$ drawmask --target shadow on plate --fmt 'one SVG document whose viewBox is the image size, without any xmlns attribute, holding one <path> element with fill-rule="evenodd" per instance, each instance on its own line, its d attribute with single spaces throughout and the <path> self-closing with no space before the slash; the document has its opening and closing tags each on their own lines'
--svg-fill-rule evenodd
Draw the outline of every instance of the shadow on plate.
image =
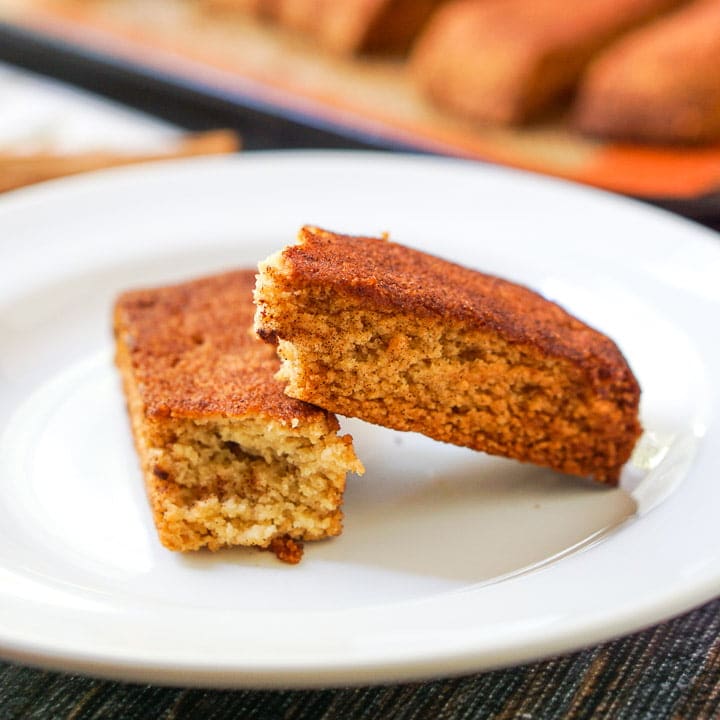
<svg viewBox="0 0 720 720">
<path fill-rule="evenodd" d="M 342 537 L 306 545 L 306 555 L 298 570 L 312 563 L 334 563 L 388 573 L 429 577 L 466 585 L 494 581 L 544 564 L 595 542 L 634 515 L 637 507 L 631 496 L 622 488 L 609 488 L 541 468 L 477 454 L 476 458 L 445 472 L 432 473 L 426 478 L 389 478 L 387 466 L 369 469 L 364 478 L 350 478 L 344 507 L 346 518 Z M 279 568 L 272 554 L 240 549 L 215 553 L 197 553 L 184 559 L 188 566 L 200 570 L 220 564 L 247 564 Z"/>
</svg>

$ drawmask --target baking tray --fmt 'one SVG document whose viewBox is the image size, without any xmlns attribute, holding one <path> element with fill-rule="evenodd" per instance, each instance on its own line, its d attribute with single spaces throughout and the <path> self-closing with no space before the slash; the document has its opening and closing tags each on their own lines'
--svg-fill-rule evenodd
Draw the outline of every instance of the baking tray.
<svg viewBox="0 0 720 720">
<path fill-rule="evenodd" d="M 557 176 L 643 199 L 705 222 L 720 220 L 720 145 L 693 149 L 648 147 L 591 141 L 570 132 L 561 117 L 525 129 L 481 128 L 449 116 L 429 106 L 415 89 L 401 61 L 342 59 L 326 55 L 299 38 L 241 17 L 213 16 L 200 12 L 196 3 L 179 0 L 0 0 L 0 58 L 74 83 L 194 129 L 221 124 L 241 129 L 248 149 L 276 147 L 332 147 L 400 149 L 464 156 Z"/>
</svg>

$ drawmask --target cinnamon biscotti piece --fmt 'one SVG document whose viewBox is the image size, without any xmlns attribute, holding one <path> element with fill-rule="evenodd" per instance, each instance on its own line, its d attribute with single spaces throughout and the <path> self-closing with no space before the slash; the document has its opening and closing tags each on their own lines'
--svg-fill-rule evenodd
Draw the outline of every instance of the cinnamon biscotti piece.
<svg viewBox="0 0 720 720">
<path fill-rule="evenodd" d="M 716 0 L 700 0 L 627 36 L 610 47 L 593 62 L 580 86 L 576 103 L 575 122 L 580 131 L 605 138 L 654 143 L 698 144 L 720 140 L 720 2 Z"/>
<path fill-rule="evenodd" d="M 408 50 L 412 42 L 433 11 L 443 0 L 313 0 L 277 0 L 276 18 L 281 25 L 301 33 L 330 51 L 340 54 L 403 54 Z"/>
<path fill-rule="evenodd" d="M 275 17 L 278 0 L 200 0 L 200 5 L 202 9 L 211 13 L 232 14 L 240 13 L 256 17 L 262 19 L 271 19 Z"/>
<path fill-rule="evenodd" d="M 302 542 L 337 535 L 341 532 L 343 494 L 346 472 L 363 472 L 348 436 L 338 436 L 338 420 L 327 412 L 285 395 L 281 384 L 273 378 L 280 365 L 273 350 L 252 334 L 254 270 L 241 270 L 173 286 L 125 293 L 117 301 L 114 313 L 117 364 L 121 373 L 134 436 L 159 537 L 166 548 L 180 551 L 241 545 L 273 548 L 281 559 L 296 563 L 302 553 Z"/>
<path fill-rule="evenodd" d="M 256 332 L 275 345 L 283 364 L 279 377 L 287 383 L 286 393 L 333 411 L 399 430 L 420 432 L 432 438 L 614 484 L 642 429 L 638 419 L 639 385 L 615 343 L 530 289 L 382 239 L 341 235 L 312 227 L 302 228 L 298 242 L 261 263 L 256 288 Z"/>
<path fill-rule="evenodd" d="M 420 88 L 441 107 L 476 121 L 503 124 L 521 123 L 535 119 L 551 108 L 574 88 L 582 72 L 595 54 L 628 30 L 680 4 L 684 0 L 586 0 L 569 3 L 565 0 L 454 0 L 440 8 L 430 21 L 414 48 L 411 59 L 413 73 Z"/>
</svg>

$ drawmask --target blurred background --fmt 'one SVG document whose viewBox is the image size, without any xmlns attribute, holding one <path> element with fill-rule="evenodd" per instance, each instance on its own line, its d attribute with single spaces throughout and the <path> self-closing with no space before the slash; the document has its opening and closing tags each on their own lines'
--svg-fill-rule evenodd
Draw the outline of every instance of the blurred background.
<svg viewBox="0 0 720 720">
<path fill-rule="evenodd" d="M 3 166 L 2 191 L 55 176 L 111 165 L 169 156 L 287 148 L 373 148 L 449 154 L 508 165 L 577 181 L 645 200 L 714 226 L 720 221 L 720 8 L 719 0 L 594 0 L 579 5 L 560 0 L 229 0 L 0 0 L 0 155 Z"/>
</svg>

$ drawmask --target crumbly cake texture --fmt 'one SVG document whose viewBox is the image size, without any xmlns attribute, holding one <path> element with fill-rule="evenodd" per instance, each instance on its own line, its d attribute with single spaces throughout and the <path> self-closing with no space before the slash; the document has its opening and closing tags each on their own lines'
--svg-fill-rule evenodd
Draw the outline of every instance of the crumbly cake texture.
<svg viewBox="0 0 720 720">
<path fill-rule="evenodd" d="M 297 563 L 302 553 L 302 542 L 338 535 L 342 528 L 341 506 L 347 471 L 363 472 L 354 453 L 350 436 L 338 436 L 338 421 L 332 414 L 287 396 L 275 376 L 280 364 L 273 350 L 252 333 L 254 270 L 241 270 L 168 287 L 124 293 L 117 301 L 114 313 L 116 360 L 122 376 L 133 432 L 159 537 L 165 548 L 182 551 L 230 546 L 257 546 L 274 550 L 280 559 Z"/>
<path fill-rule="evenodd" d="M 720 141 L 720 3 L 716 0 L 697 0 L 687 6 L 634 32 L 609 48 L 594 61 L 579 88 L 575 111 L 575 123 L 582 132 L 608 138 L 643 142 L 689 144 Z"/>
<path fill-rule="evenodd" d="M 639 385 L 615 343 L 540 295 L 524 287 L 382 239 L 341 235 L 307 226 L 300 231 L 299 242 L 261 262 L 255 293 L 255 329 L 262 338 L 275 345 L 283 364 L 279 377 L 287 383 L 286 393 L 336 412 L 399 430 L 416 431 L 437 439 L 615 485 L 639 435 Z"/>
<path fill-rule="evenodd" d="M 684 0 L 586 0 L 569 4 L 566 0 L 452 0 L 441 7 L 432 17 L 413 48 L 411 62 L 413 73 L 420 87 L 438 105 L 475 121 L 494 123 L 522 123 L 534 120 L 551 110 L 573 90 L 587 65 L 600 50 L 629 30 L 681 4 Z"/>
</svg>

